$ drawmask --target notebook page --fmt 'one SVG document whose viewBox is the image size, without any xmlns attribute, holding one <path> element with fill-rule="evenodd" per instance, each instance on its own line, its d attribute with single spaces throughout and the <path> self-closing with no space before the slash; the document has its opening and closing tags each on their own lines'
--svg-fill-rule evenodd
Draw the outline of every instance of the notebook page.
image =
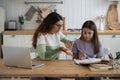
<svg viewBox="0 0 120 80">
<path fill-rule="evenodd" d="M 77 64 L 88 63 L 92 63 L 101 62 L 101 59 L 95 58 L 87 58 L 89 59 L 84 59 L 82 60 L 78 59 L 74 59 L 74 62 Z"/>
</svg>

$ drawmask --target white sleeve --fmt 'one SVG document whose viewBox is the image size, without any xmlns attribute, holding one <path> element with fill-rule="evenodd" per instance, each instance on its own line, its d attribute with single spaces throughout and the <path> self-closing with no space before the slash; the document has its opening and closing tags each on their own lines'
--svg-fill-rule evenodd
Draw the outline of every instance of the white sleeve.
<svg viewBox="0 0 120 80">
<path fill-rule="evenodd" d="M 44 35 L 41 34 L 38 38 L 37 43 L 37 45 L 42 44 L 46 44 Z"/>
<path fill-rule="evenodd" d="M 61 32 L 59 32 L 60 38 L 61 40 L 65 38 L 66 38 L 64 34 Z"/>
</svg>

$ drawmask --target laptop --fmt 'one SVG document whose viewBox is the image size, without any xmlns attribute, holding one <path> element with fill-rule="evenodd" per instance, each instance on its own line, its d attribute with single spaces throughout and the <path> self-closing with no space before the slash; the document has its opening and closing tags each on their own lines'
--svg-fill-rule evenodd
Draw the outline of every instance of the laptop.
<svg viewBox="0 0 120 80">
<path fill-rule="evenodd" d="M 3 57 L 4 64 L 7 66 L 11 66 L 25 68 L 29 68 L 33 69 L 41 66 L 45 64 L 33 62 L 30 55 L 30 51 L 31 51 L 29 47 L 22 47 L 10 46 L 2 45 Z"/>
</svg>

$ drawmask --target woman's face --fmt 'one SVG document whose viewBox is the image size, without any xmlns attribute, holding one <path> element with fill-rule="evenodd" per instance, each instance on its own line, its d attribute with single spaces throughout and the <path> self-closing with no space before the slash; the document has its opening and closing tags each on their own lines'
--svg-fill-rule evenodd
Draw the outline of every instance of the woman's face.
<svg viewBox="0 0 120 80">
<path fill-rule="evenodd" d="M 55 33 L 59 32 L 61 29 L 63 25 L 63 22 L 64 21 L 60 20 L 54 24 L 51 31 L 52 34 Z"/>
<path fill-rule="evenodd" d="M 87 28 L 83 28 L 83 36 L 85 41 L 90 42 L 91 42 L 94 32 L 93 30 Z"/>
</svg>

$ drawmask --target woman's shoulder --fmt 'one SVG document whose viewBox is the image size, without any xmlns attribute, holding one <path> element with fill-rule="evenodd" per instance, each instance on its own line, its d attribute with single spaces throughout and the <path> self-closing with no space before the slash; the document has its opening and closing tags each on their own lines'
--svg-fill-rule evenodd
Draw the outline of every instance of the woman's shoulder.
<svg viewBox="0 0 120 80">
<path fill-rule="evenodd" d="M 43 39 L 45 35 L 43 34 L 39 34 L 38 39 Z"/>
</svg>

